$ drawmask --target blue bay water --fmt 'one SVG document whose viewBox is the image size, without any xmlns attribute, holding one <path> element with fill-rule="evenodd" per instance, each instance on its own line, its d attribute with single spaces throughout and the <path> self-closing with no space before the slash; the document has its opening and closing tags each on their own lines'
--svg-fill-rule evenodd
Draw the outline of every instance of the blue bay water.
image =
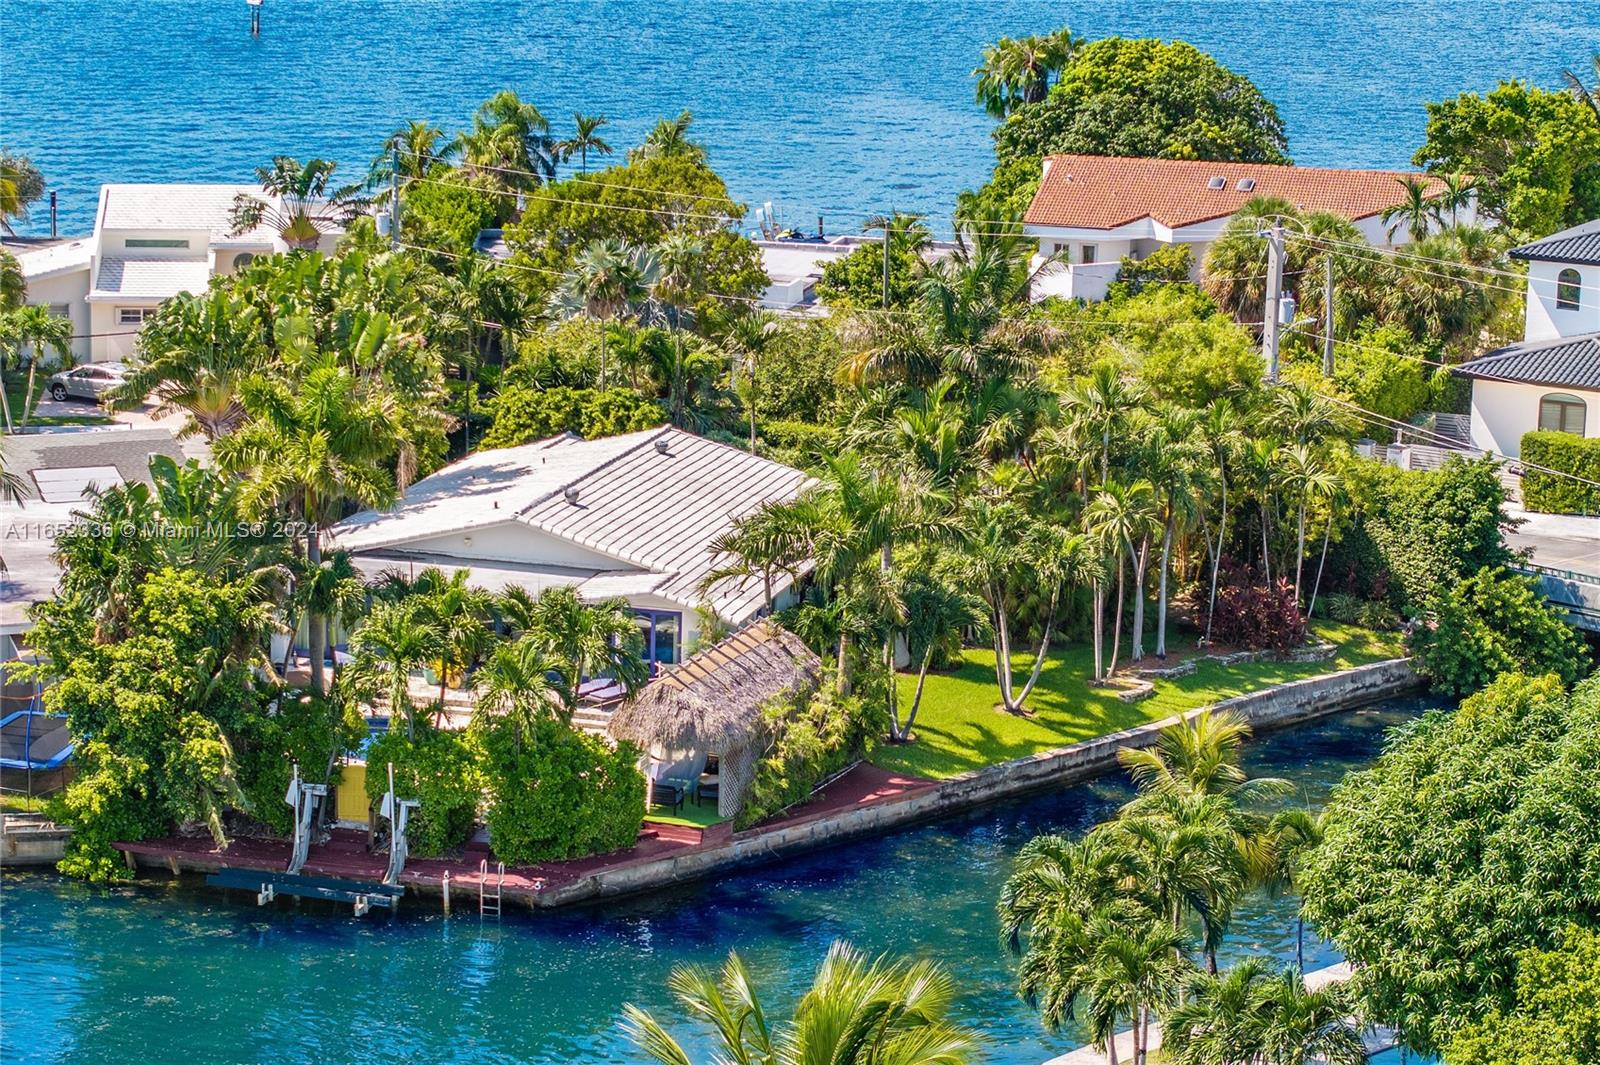
<svg viewBox="0 0 1600 1065">
<path fill-rule="evenodd" d="M 984 1031 L 988 1063 L 1034 1065 L 1083 1041 L 1077 1031 L 1049 1035 L 1015 994 L 1013 966 L 999 944 L 995 900 L 1018 849 L 1039 832 L 1081 833 L 1111 814 L 1130 794 L 1116 776 L 976 812 L 969 815 L 602 907 L 483 921 L 471 912 L 444 919 L 429 902 L 409 903 L 393 919 L 316 905 L 256 907 L 251 900 L 187 886 L 138 885 L 104 890 L 39 874 L 6 875 L 0 895 L 0 1060 L 10 1063 L 128 1062 L 209 1065 L 214 1062 L 403 1062 L 548 1063 L 639 1060 L 616 1028 L 621 1005 L 631 1001 L 651 1009 L 681 1035 L 694 1032 L 672 1013 L 664 979 L 679 962 L 717 963 L 734 947 L 746 958 L 772 1012 L 785 1016 L 832 940 L 845 937 L 864 949 L 930 956 L 952 969 L 958 985 L 957 1018 Z M 1375 758 L 1386 728 L 1415 716 L 1425 704 L 1410 699 L 1261 737 L 1246 752 L 1251 775 L 1279 775 L 1295 782 L 1293 801 L 1319 805 L 1342 774 Z M 1255 953 L 1294 958 L 1294 901 L 1255 897 L 1241 908 L 1221 955 L 1224 965 Z M 1307 966 L 1314 969 L 1337 959 L 1333 949 L 1308 937 Z"/>
<path fill-rule="evenodd" d="M 658 117 L 692 109 L 698 134 L 736 195 L 751 203 L 774 200 L 788 223 L 810 227 L 820 212 L 834 231 L 856 226 L 865 215 L 896 207 L 947 219 L 956 193 L 986 179 L 992 122 L 973 101 L 971 71 L 983 46 L 1003 34 L 1020 35 L 1068 24 L 1082 36 L 1128 35 L 1187 39 L 1255 81 L 1283 112 L 1295 160 L 1312 165 L 1406 166 L 1425 128 L 1423 101 L 1488 89 L 1505 76 L 1559 86 L 1562 68 L 1580 69 L 1600 40 L 1600 4 L 1590 0 L 1165 0 L 986 0 L 982 2 L 632 0 L 264 0 L 262 36 L 253 40 L 243 0 L 7 0 L 0 15 L 0 145 L 32 155 L 58 191 L 63 232 L 89 229 L 101 182 L 244 180 L 272 154 L 336 158 L 352 176 L 362 173 L 384 136 L 407 119 L 426 118 L 453 130 L 466 124 L 476 103 L 500 88 L 513 87 L 566 131 L 573 111 L 610 115 L 609 139 L 619 149 L 637 142 Z M 48 225 L 41 208 L 29 229 Z"/>
</svg>

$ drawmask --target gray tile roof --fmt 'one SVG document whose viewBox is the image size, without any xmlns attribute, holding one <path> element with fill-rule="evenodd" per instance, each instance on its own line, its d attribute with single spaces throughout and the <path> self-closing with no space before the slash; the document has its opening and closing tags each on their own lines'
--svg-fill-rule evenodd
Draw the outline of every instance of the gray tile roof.
<svg viewBox="0 0 1600 1065">
<path fill-rule="evenodd" d="M 1600 391 L 1600 332 L 1542 341 L 1525 342 L 1498 349 L 1456 368 L 1456 374 L 1476 378 Z"/>
<path fill-rule="evenodd" d="M 1512 257 L 1527 260 L 1551 261 L 1590 265 L 1600 265 L 1600 218 L 1570 228 L 1513 249 L 1509 253 Z"/>
<path fill-rule="evenodd" d="M 141 259 L 107 256 L 101 259 L 93 293 L 96 297 L 115 297 L 167 299 L 182 292 L 203 293 L 208 286 L 211 273 L 207 260 Z"/>
<path fill-rule="evenodd" d="M 39 500 L 34 473 L 40 471 L 112 467 L 116 469 L 124 483 L 149 482 L 149 460 L 152 454 L 163 454 L 181 463 L 187 459 L 183 447 L 166 428 L 136 429 L 113 428 L 32 433 L 6 437 L 5 445 L 5 466 L 23 480 L 25 499 Z"/>
</svg>

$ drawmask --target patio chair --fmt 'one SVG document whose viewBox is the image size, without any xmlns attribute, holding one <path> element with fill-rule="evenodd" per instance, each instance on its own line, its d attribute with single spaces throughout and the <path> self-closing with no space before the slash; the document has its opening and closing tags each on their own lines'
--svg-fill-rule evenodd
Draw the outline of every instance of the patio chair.
<svg viewBox="0 0 1600 1065">
<path fill-rule="evenodd" d="M 659 780 L 651 780 L 650 785 L 649 805 L 653 807 L 662 807 L 670 809 L 675 813 L 681 812 L 684 802 L 684 791 L 679 785 Z"/>
<path fill-rule="evenodd" d="M 717 805 L 719 799 L 720 783 L 718 774 L 708 773 L 701 776 L 696 789 L 695 797 L 696 805 L 702 805 L 709 800 L 713 805 Z"/>
</svg>

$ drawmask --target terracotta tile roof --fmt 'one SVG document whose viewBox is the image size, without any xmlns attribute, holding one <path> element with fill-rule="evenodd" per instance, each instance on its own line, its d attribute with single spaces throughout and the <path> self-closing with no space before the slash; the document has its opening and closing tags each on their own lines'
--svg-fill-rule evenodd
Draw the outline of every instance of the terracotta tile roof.
<svg viewBox="0 0 1600 1065">
<path fill-rule="evenodd" d="M 1174 229 L 1232 214 L 1247 201 L 1256 196 L 1278 196 L 1307 211 L 1331 211 L 1352 219 L 1367 217 L 1403 200 L 1402 179 L 1421 175 L 1433 192 L 1443 188 L 1440 179 L 1407 172 L 1299 167 L 1266 164 L 1073 155 L 1048 156 L 1048 169 L 1024 218 L 1028 224 L 1110 229 L 1147 217 Z M 1211 188 L 1215 178 L 1223 178 L 1221 188 Z"/>
</svg>

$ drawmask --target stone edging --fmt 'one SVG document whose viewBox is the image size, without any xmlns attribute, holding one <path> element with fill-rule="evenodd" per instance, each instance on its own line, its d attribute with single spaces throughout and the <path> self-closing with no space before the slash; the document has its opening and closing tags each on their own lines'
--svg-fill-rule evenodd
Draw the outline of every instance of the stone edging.
<svg viewBox="0 0 1600 1065">
<path fill-rule="evenodd" d="M 547 908 L 640 892 L 811 849 L 843 842 L 1101 774 L 1115 768 L 1118 749 L 1153 745 L 1161 730 L 1208 709 L 1204 707 L 1068 746 L 974 770 L 901 795 L 844 810 L 736 833 L 726 842 L 675 855 L 600 870 L 584 878 L 525 899 L 532 907 Z M 1408 658 L 1389 660 L 1295 681 L 1213 703 L 1210 708 L 1236 710 L 1257 730 L 1269 730 L 1416 689 L 1422 682 Z"/>
</svg>

